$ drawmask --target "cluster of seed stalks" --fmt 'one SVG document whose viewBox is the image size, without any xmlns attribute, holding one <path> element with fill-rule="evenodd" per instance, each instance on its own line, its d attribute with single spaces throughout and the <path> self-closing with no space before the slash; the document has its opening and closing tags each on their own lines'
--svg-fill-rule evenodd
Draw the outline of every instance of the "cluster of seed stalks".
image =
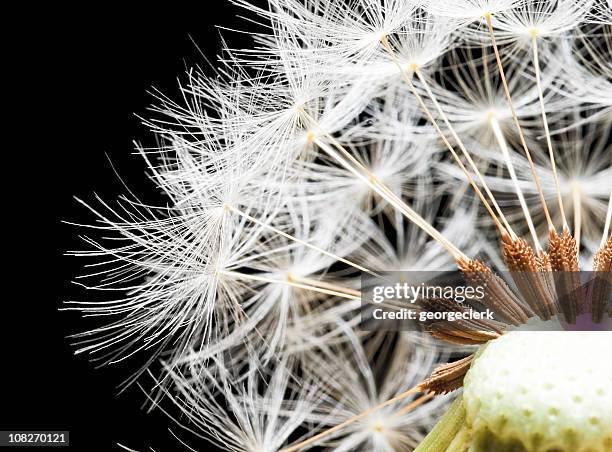
<svg viewBox="0 0 612 452">
<path fill-rule="evenodd" d="M 119 316 L 112 324 L 76 336 L 83 341 L 79 352 L 102 352 L 105 360 L 115 363 L 146 349 L 152 355 L 131 383 L 162 355 L 163 376 L 157 379 L 160 395 L 168 395 L 195 427 L 230 451 L 292 452 L 316 445 L 339 450 L 412 450 L 431 422 L 393 440 L 383 439 L 386 429 L 420 409 L 447 406 L 436 397 L 460 388 L 477 358 L 476 353 L 437 367 L 437 358 L 397 369 L 419 379 L 418 385 L 399 384 L 386 398 L 351 416 L 341 383 L 333 381 L 333 368 L 341 372 L 344 347 L 356 347 L 347 375 L 356 367 L 374 381 L 373 372 L 366 364 L 373 355 L 357 332 L 361 293 L 352 282 L 345 284 L 329 269 L 336 264 L 343 268 L 336 275 L 358 272 L 380 277 L 375 259 L 366 259 L 375 217 L 392 223 L 399 244 L 404 238 L 404 220 L 424 233 L 408 236 L 408 247 L 439 245 L 449 256 L 431 262 L 453 263 L 469 284 L 486 287 L 485 303 L 499 321 L 462 321 L 430 328 L 430 336 L 464 352 L 504 336 L 507 328 L 560 318 L 571 325 L 586 314 L 595 325 L 609 318 L 612 265 L 612 182 L 605 189 L 609 195 L 601 241 L 594 255 L 592 269 L 600 275 L 586 293 L 580 273 L 581 235 L 593 234 L 582 225 L 598 223 L 599 218 L 584 218 L 580 193 L 573 189 L 573 226 L 568 219 L 555 136 L 593 126 L 609 130 L 611 108 L 605 104 L 561 129 L 549 123 L 549 99 L 567 88 L 550 82 L 548 71 L 554 69 L 554 45 L 580 26 L 595 24 L 603 37 L 602 48 L 611 43 L 611 6 L 604 1 L 473 0 L 409 1 L 354 0 L 346 2 L 315 0 L 270 0 L 268 9 L 257 9 L 245 1 L 235 1 L 270 21 L 273 35 L 257 35 L 258 51 L 230 51 L 219 76 L 228 76 L 229 82 L 195 77 L 185 93 L 194 99 L 181 106 L 162 97 L 160 111 L 169 119 L 148 123 L 165 143 L 157 150 L 140 149 L 154 180 L 174 204 L 158 218 L 144 202 L 124 200 L 135 210 L 109 208 L 110 216 L 96 212 L 104 230 L 118 232 L 126 244 L 110 249 L 91 239 L 95 251 L 82 254 L 107 257 L 113 269 L 93 273 L 109 277 L 98 289 L 128 281 L 128 296 L 108 303 L 79 303 L 73 308 L 91 315 Z M 418 180 L 420 151 L 435 146 L 444 152 L 440 165 L 455 208 L 466 183 L 492 222 L 505 266 L 512 276 L 519 295 L 482 259 L 471 257 L 484 248 L 457 244 L 464 233 L 437 221 L 436 216 L 418 213 L 435 198 L 394 183 L 405 171 Z M 488 96 L 498 88 L 509 113 L 505 118 L 494 107 L 487 111 L 484 128 L 493 149 L 478 150 L 473 137 L 462 137 L 461 129 L 470 127 L 471 118 L 462 124 L 457 91 L 473 89 L 462 77 L 462 65 L 443 58 L 470 55 L 451 46 L 451 37 L 466 47 L 479 49 L 479 73 Z M 386 174 L 374 167 L 377 154 L 409 160 L 409 151 L 384 151 L 389 138 L 383 123 L 364 127 L 360 114 L 373 117 L 389 110 L 401 120 L 404 104 L 414 109 L 412 124 L 403 124 L 413 135 L 399 145 L 419 147 L 409 164 L 391 162 Z M 436 64 L 455 75 L 455 90 L 446 92 L 432 72 Z M 595 69 L 604 79 L 612 75 L 604 50 L 585 44 L 587 51 L 601 59 Z M 546 161 L 534 154 L 533 124 L 542 129 Z M 526 115 L 520 113 L 527 103 L 515 93 L 525 85 L 536 95 Z M 362 197 L 352 211 L 350 195 L 332 204 L 335 189 Z M 526 182 L 536 197 L 541 220 L 531 215 Z M 412 399 L 406 406 L 386 414 L 386 421 L 370 421 L 405 398 Z M 552 174 L 554 207 L 542 176 L 544 169 Z M 612 162 L 609 147 L 603 147 L 604 182 Z M 521 210 L 499 197 L 507 187 Z M 485 153 L 495 152 L 498 170 L 496 177 Z M 310 432 L 289 444 L 300 428 Z M 541 228 L 548 230 L 548 244 L 541 242 Z M 376 349 L 386 342 L 378 337 L 370 348 Z M 399 357 L 414 356 L 397 346 Z M 548 52 L 542 69 L 542 45 Z M 352 142 L 351 133 L 366 137 Z M 528 81 L 514 69 L 519 64 Z"/>
</svg>

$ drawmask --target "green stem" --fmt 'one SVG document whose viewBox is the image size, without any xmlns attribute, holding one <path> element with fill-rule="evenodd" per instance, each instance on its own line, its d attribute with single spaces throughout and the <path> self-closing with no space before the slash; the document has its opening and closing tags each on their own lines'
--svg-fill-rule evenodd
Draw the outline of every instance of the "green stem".
<svg viewBox="0 0 612 452">
<path fill-rule="evenodd" d="M 467 428 L 465 424 L 466 412 L 461 393 L 451 405 L 448 411 L 427 436 L 414 452 L 462 452 L 466 449 L 466 445 L 468 436 Z"/>
</svg>

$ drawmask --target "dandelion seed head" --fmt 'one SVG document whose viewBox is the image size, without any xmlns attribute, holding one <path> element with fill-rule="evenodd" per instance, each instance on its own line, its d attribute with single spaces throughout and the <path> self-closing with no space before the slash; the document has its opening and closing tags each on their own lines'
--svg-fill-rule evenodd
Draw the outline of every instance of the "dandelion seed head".
<svg viewBox="0 0 612 452">
<path fill-rule="evenodd" d="M 457 389 L 471 364 L 472 341 L 445 344 L 419 328 L 407 332 L 363 331 L 360 275 L 385 271 L 502 270 L 512 266 L 498 242 L 519 244 L 539 273 L 549 275 L 542 249 L 560 233 L 573 270 L 601 264 L 605 226 L 612 189 L 611 131 L 612 105 L 611 30 L 608 0 L 501 0 L 389 1 L 270 0 L 265 8 L 234 0 L 266 25 L 267 32 L 254 35 L 255 48 L 233 49 L 226 41 L 213 78 L 205 70 L 190 70 L 183 79 L 177 101 L 156 92 L 147 126 L 156 137 L 156 146 L 137 149 L 163 202 L 150 206 L 130 192 L 114 205 L 97 198 L 89 209 L 97 220 L 85 241 L 90 250 L 72 253 L 96 260 L 82 285 L 114 296 L 107 300 L 73 303 L 70 308 L 110 322 L 76 336 L 81 351 L 114 363 L 145 357 L 131 381 L 160 366 L 151 403 L 170 401 L 180 425 L 230 452 L 277 452 L 312 447 L 338 450 L 414 450 L 455 396 L 413 393 L 442 375 L 435 388 Z M 514 294 L 501 290 L 514 304 Z"/>
</svg>

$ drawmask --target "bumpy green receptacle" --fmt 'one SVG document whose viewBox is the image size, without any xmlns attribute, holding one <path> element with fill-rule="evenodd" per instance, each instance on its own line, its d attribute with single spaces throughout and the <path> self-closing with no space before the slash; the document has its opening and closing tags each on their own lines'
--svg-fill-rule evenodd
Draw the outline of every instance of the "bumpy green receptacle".
<svg viewBox="0 0 612 452">
<path fill-rule="evenodd" d="M 510 332 L 495 340 L 480 349 L 464 381 L 464 392 L 418 448 L 416 452 L 612 452 L 612 356 L 610 350 L 612 332 Z"/>
</svg>

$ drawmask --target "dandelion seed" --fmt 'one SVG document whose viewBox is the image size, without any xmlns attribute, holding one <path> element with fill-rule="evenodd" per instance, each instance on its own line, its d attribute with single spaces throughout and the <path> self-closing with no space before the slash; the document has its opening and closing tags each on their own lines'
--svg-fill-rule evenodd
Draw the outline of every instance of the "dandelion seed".
<svg viewBox="0 0 612 452">
<path fill-rule="evenodd" d="M 552 1 L 518 0 L 375 1 L 269 0 L 267 9 L 233 0 L 266 24 L 267 32 L 254 35 L 255 49 L 233 49 L 226 43 L 213 78 L 200 71 L 187 72 L 178 102 L 156 92 L 150 119 L 143 120 L 158 140 L 158 147 L 137 147 L 153 183 L 165 198 L 166 205 L 148 206 L 131 193 L 114 205 L 101 200 L 84 204 L 97 219 L 84 239 L 90 249 L 69 254 L 95 259 L 77 283 L 105 294 L 120 294 L 105 300 L 70 301 L 67 308 L 108 322 L 75 336 L 79 351 L 109 364 L 141 358 L 128 383 L 147 373 L 156 376 L 148 399 L 186 431 L 233 452 L 291 452 L 313 447 L 339 451 L 440 451 L 451 444 L 476 450 L 503 447 L 505 426 L 516 432 L 515 442 L 528 451 L 546 447 L 578 451 L 578 443 L 609 449 L 609 402 L 597 390 L 610 371 L 602 357 L 608 342 L 585 333 L 564 336 L 541 332 L 536 342 L 520 329 L 561 327 L 558 317 L 571 326 L 587 313 L 596 324 L 609 321 L 607 273 L 611 270 L 612 160 L 610 149 L 612 101 L 610 55 L 612 39 L 609 0 Z M 360 273 L 377 276 L 387 270 L 445 270 L 458 269 L 468 283 L 486 286 L 487 302 L 500 321 L 427 324 L 410 332 L 362 331 Z M 586 313 L 578 272 L 590 266 L 605 277 L 592 286 L 593 310 Z M 517 293 L 492 269 L 513 271 Z M 561 301 L 557 294 L 569 290 L 574 295 Z"/>
</svg>

